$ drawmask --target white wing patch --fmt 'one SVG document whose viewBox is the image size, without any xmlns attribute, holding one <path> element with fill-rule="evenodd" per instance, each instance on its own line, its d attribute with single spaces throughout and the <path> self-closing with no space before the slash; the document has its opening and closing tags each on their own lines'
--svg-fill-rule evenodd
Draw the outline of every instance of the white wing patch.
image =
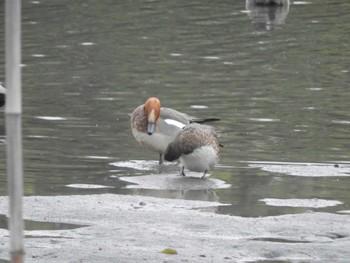
<svg viewBox="0 0 350 263">
<path fill-rule="evenodd" d="M 181 129 L 186 126 L 186 125 L 180 122 L 173 119 L 166 119 L 164 120 L 167 124 L 172 125 L 173 125 Z"/>
</svg>

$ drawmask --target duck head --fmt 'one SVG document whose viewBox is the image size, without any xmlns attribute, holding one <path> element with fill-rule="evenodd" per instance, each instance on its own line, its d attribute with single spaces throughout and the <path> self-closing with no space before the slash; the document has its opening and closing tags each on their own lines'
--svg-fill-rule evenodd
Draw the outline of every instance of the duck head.
<svg viewBox="0 0 350 263">
<path fill-rule="evenodd" d="M 148 124 L 147 129 L 147 131 L 148 135 L 152 135 L 154 131 L 155 124 L 159 117 L 160 113 L 160 107 L 161 107 L 159 98 L 151 97 L 146 102 L 144 106 L 144 110 L 146 114 Z"/>
</svg>

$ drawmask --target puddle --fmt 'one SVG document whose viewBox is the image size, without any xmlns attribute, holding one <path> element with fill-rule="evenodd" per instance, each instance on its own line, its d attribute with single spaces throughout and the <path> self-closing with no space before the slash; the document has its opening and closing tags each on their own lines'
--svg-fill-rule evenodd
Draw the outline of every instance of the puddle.
<svg viewBox="0 0 350 263">
<path fill-rule="evenodd" d="M 269 242 L 286 243 L 312 243 L 311 241 L 299 240 L 295 240 L 279 238 L 267 237 L 263 237 L 259 238 L 254 238 L 250 240 L 257 241 Z"/>
<path fill-rule="evenodd" d="M 120 177 L 119 179 L 133 184 L 126 186 L 126 188 L 143 189 L 171 190 L 205 190 L 216 189 L 229 188 L 231 185 L 221 180 L 213 178 L 207 178 L 203 179 L 194 177 L 185 176 L 185 177 L 174 174 L 152 174 L 150 175 L 140 176 Z"/>
<path fill-rule="evenodd" d="M 79 228 L 87 226 L 85 225 L 72 224 L 62 223 L 48 222 L 29 220 L 24 220 L 25 228 L 25 230 L 33 231 L 34 230 L 66 230 Z M 1 214 L 0 217 L 0 229 L 8 229 L 8 217 L 5 215 Z"/>
<path fill-rule="evenodd" d="M 308 177 L 350 177 L 350 164 L 338 164 L 316 163 L 299 163 L 261 162 L 251 162 L 248 167 L 258 168 L 264 171 L 295 176 Z"/>
<path fill-rule="evenodd" d="M 258 200 L 266 203 L 266 205 L 273 206 L 295 207 L 304 207 L 317 208 L 321 208 L 340 205 L 340 204 L 344 204 L 342 202 L 335 200 L 327 200 L 314 198 L 312 199 L 281 199 L 267 198 L 266 198 Z"/>
<path fill-rule="evenodd" d="M 333 233 L 327 233 L 326 232 L 325 237 L 332 239 L 332 240 L 345 238 L 349 236 L 345 234 Z"/>
<path fill-rule="evenodd" d="M 347 238 L 348 236 L 347 234 L 343 234 L 330 232 L 318 235 L 306 237 L 294 238 L 271 237 L 259 237 L 250 239 L 250 240 L 257 241 L 268 242 L 283 243 L 287 243 L 291 244 L 296 243 L 294 244 L 303 243 L 324 243 L 333 242 L 333 240 Z"/>
</svg>

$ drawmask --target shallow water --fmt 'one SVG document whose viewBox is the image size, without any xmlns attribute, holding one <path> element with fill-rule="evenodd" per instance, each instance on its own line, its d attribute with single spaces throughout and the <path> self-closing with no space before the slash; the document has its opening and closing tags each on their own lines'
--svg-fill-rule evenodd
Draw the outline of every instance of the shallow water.
<svg viewBox="0 0 350 263">
<path fill-rule="evenodd" d="M 129 1 L 121 3 L 113 1 L 23 1 L 23 134 L 26 195 L 53 195 L 113 193 L 148 195 L 160 197 L 218 201 L 230 205 L 217 208 L 216 212 L 251 217 L 305 212 L 310 210 L 336 212 L 350 210 L 349 171 L 350 164 L 349 61 L 350 49 L 347 39 L 349 30 L 350 6 L 346 0 L 336 1 L 292 2 L 288 10 L 256 10 L 247 12 L 244 1 L 190 1 Z M 158 156 L 137 145 L 130 131 L 129 114 L 149 96 L 158 96 L 164 106 L 171 107 L 199 117 L 209 116 L 220 117 L 221 121 L 214 124 L 224 145 L 219 165 L 206 180 L 217 180 L 231 186 L 194 189 L 163 188 L 152 184 L 156 175 L 162 176 L 155 164 Z M 3 141 L 0 145 L 1 170 L 0 179 L 0 195 L 6 195 L 5 146 Z M 4 79 L 4 56 L 0 56 L 0 80 Z M 137 187 L 121 178 L 139 178 Z M 265 22 L 263 18 L 271 18 L 279 15 L 283 18 Z M 4 128 L 1 124 L 0 131 L 4 141 Z M 0 29 L 2 44 L 4 34 L 2 25 Z M 97 185 L 109 187 L 84 187 L 84 185 Z M 320 205 L 314 206 L 315 199 L 321 200 Z M 251 14 L 260 14 L 257 21 Z M 171 171 L 172 177 L 177 174 L 177 169 Z M 3 4 L 1 4 L 1 17 L 3 22 Z M 275 200 L 272 205 L 264 199 Z M 5 48 L 0 44 L 1 55 Z M 147 187 L 142 184 L 146 179 Z"/>
<path fill-rule="evenodd" d="M 63 223 L 45 222 L 30 220 L 24 220 L 25 230 L 33 231 L 38 230 L 58 230 L 73 229 L 81 227 L 83 227 L 86 225 L 80 225 Z M 0 214 L 0 228 L 5 229 L 7 229 L 8 225 L 8 217 Z"/>
</svg>

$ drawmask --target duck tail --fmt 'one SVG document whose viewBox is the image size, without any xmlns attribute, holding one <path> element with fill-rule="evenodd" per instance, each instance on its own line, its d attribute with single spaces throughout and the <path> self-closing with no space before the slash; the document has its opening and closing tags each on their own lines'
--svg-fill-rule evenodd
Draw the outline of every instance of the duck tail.
<svg viewBox="0 0 350 263">
<path fill-rule="evenodd" d="M 201 124 L 209 122 L 219 121 L 222 119 L 218 118 L 207 118 L 203 119 L 193 119 L 189 122 L 192 123 L 196 123 Z"/>
</svg>

